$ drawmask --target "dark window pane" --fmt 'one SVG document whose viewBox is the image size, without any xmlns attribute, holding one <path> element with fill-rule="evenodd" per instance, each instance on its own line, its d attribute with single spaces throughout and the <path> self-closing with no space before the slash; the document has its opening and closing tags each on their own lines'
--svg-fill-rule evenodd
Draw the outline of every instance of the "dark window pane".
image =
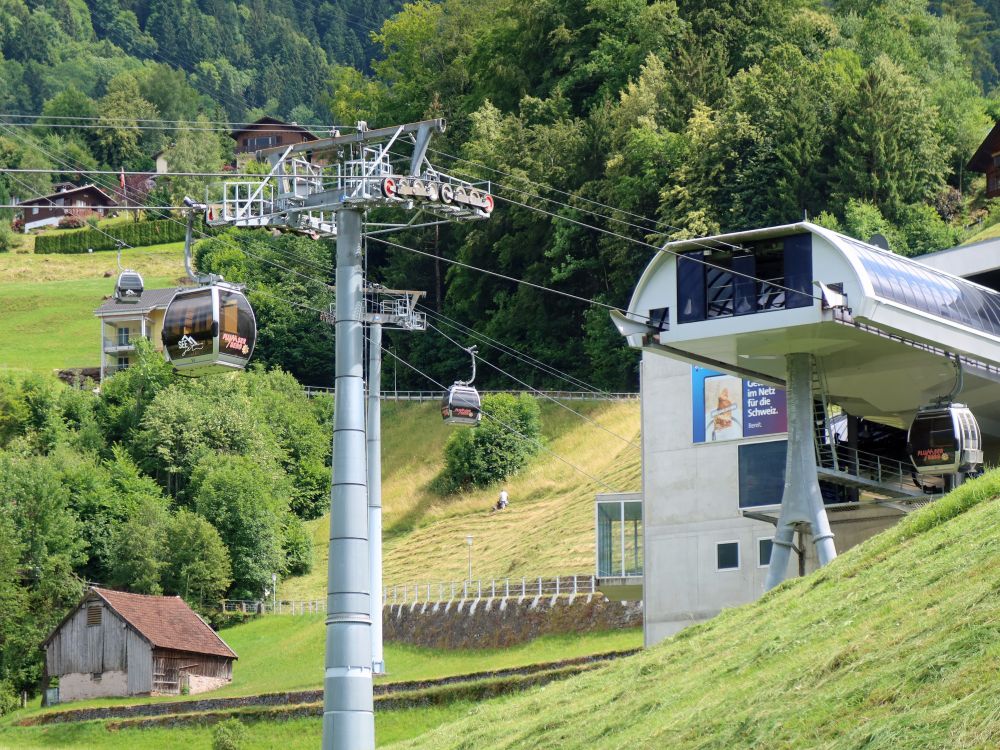
<svg viewBox="0 0 1000 750">
<path fill-rule="evenodd" d="M 163 324 L 163 342 L 172 361 L 212 353 L 214 348 L 213 331 L 214 314 L 211 288 L 190 292 L 178 293 L 168 307 Z"/>
<path fill-rule="evenodd" d="M 735 569 L 739 568 L 739 546 L 738 542 L 717 543 L 717 569 L 722 570 Z"/>
<path fill-rule="evenodd" d="M 678 257 L 677 270 L 678 304 L 678 319 L 679 323 L 701 321 L 706 317 L 705 306 L 705 281 L 704 264 L 700 262 L 702 254 L 698 253 L 695 257 L 699 260 L 693 260 L 685 256 Z"/>
<path fill-rule="evenodd" d="M 248 302 L 242 294 L 220 290 L 220 299 L 219 354 L 249 359 L 254 346 L 256 329 L 252 311 Z"/>
<path fill-rule="evenodd" d="M 749 314 L 757 312 L 757 296 L 756 291 L 757 283 L 755 279 L 756 271 L 756 257 L 752 254 L 733 256 L 732 261 L 734 292 L 734 315 L 740 315 Z"/>
<path fill-rule="evenodd" d="M 773 545 L 773 539 L 758 539 L 758 565 L 763 566 L 768 566 L 770 563 Z"/>
<path fill-rule="evenodd" d="M 780 504 L 783 492 L 784 484 L 786 449 L 786 440 L 739 445 L 739 507 L 744 508 L 758 506 Z"/>
<path fill-rule="evenodd" d="M 811 306 L 813 302 L 812 293 L 813 289 L 812 266 L 812 235 L 807 233 L 786 237 L 784 241 L 784 272 L 785 287 L 796 291 L 786 293 L 785 308 L 798 308 Z"/>
</svg>

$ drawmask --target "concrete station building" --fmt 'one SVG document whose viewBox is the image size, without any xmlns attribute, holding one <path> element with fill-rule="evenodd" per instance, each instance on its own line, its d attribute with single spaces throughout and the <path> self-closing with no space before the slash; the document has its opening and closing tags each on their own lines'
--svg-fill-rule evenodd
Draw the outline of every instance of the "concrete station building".
<svg viewBox="0 0 1000 750">
<path fill-rule="evenodd" d="M 767 578 L 783 492 L 787 441 L 785 385 L 790 354 L 810 355 L 816 473 L 838 553 L 897 522 L 903 515 L 937 497 L 948 481 L 914 473 L 906 452 L 906 431 L 918 409 L 957 390 L 979 421 L 987 465 L 1000 455 L 1000 292 L 1000 241 L 981 243 L 910 259 L 807 222 L 801 223 L 670 243 L 649 263 L 636 288 L 627 314 L 616 321 L 631 345 L 642 350 L 642 494 L 598 496 L 596 510 L 598 578 L 608 595 L 644 599 L 645 642 L 648 646 L 690 624 L 761 596 Z M 788 577 L 818 565 L 807 529 L 800 528 L 798 549 L 788 562 Z"/>
</svg>

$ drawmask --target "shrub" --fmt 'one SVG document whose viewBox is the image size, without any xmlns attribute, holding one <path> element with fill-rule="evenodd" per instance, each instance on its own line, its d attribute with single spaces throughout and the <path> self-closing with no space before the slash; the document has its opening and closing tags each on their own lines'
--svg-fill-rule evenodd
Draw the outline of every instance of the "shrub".
<svg viewBox="0 0 1000 750">
<path fill-rule="evenodd" d="M 213 750 L 241 750 L 249 745 L 250 735 L 245 726 L 238 719 L 232 718 L 217 724 L 213 732 L 213 739 L 212 746 Z"/>
<path fill-rule="evenodd" d="M 285 571 L 287 575 L 298 576 L 309 572 L 312 568 L 313 558 L 312 541 L 307 529 L 301 520 L 297 516 L 290 514 L 287 516 L 283 547 L 285 554 Z"/>
<path fill-rule="evenodd" d="M 75 215 L 66 215 L 60 219 L 57 226 L 62 229 L 76 229 L 84 227 L 86 225 L 86 221 L 82 217 Z"/>
<path fill-rule="evenodd" d="M 4 680 L 0 682 L 0 717 L 10 713 L 19 708 L 20 704 L 15 688 L 9 681 Z"/>
<path fill-rule="evenodd" d="M 68 254 L 85 253 L 89 250 L 100 251 L 117 249 L 117 240 L 121 240 L 128 246 L 137 247 L 181 241 L 184 239 L 186 228 L 183 222 L 165 219 L 151 221 L 133 222 L 110 227 L 102 231 L 90 229 L 71 233 L 39 236 L 36 240 L 35 249 L 36 254 Z M 197 229 L 202 232 L 211 232 L 204 225 Z M 85 225 L 82 221 L 77 226 Z"/>
<path fill-rule="evenodd" d="M 541 444 L 540 411 L 536 400 L 524 394 L 516 398 L 509 394 L 492 394 L 484 397 L 482 402 L 483 420 L 477 428 L 459 430 L 451 435 L 445 446 L 445 469 L 434 482 L 438 492 L 449 493 L 462 489 L 476 487 L 481 488 L 510 477 L 525 466 L 538 451 Z"/>
<path fill-rule="evenodd" d="M 0 222 L 0 253 L 4 253 L 18 248 L 21 243 L 21 238 L 13 229 L 4 222 Z"/>
</svg>

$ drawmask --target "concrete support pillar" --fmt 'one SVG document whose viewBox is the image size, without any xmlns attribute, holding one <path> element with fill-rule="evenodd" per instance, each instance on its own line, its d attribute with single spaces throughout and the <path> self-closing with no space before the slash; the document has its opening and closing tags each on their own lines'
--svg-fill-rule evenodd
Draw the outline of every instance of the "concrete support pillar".
<svg viewBox="0 0 1000 750">
<path fill-rule="evenodd" d="M 787 369 L 786 393 L 787 397 L 788 433 L 784 491 L 772 551 L 766 589 L 774 588 L 785 579 L 790 555 L 793 548 L 796 528 L 799 524 L 808 524 L 820 566 L 825 565 L 837 556 L 818 481 L 814 439 L 812 379 L 812 360 L 809 354 L 795 353 L 786 355 Z"/>
</svg>

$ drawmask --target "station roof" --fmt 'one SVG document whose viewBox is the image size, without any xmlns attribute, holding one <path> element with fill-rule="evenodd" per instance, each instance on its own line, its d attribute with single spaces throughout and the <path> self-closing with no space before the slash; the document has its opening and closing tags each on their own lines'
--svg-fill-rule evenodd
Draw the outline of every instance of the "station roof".
<svg viewBox="0 0 1000 750">
<path fill-rule="evenodd" d="M 746 378 L 784 385 L 786 353 L 812 353 L 820 367 L 829 399 L 850 413 L 904 428 L 919 407 L 950 392 L 957 382 L 959 361 L 964 387 L 959 398 L 973 407 L 984 431 L 1000 440 L 1000 292 L 938 267 L 971 271 L 974 275 L 992 272 L 1000 255 L 969 245 L 917 260 L 904 257 L 808 222 L 804 222 L 669 243 L 653 258 L 639 281 L 628 309 L 635 328 L 623 331 L 633 346 Z M 766 245 L 772 253 L 784 243 L 784 254 L 809 253 L 809 280 L 797 294 L 806 301 L 796 308 L 755 303 L 769 282 L 745 276 L 758 292 L 728 291 L 761 306 L 742 315 L 735 297 L 724 313 L 682 320 L 678 314 L 683 295 L 678 256 L 704 264 L 711 292 L 747 284 L 734 271 L 734 258 L 745 258 Z M 660 326 L 649 320 L 663 309 L 670 309 Z M 832 288 L 846 295 L 839 303 L 824 294 Z M 772 300 L 775 285 L 793 283 L 787 278 L 771 279 Z M 993 254 L 993 262 L 979 257 Z"/>
</svg>

